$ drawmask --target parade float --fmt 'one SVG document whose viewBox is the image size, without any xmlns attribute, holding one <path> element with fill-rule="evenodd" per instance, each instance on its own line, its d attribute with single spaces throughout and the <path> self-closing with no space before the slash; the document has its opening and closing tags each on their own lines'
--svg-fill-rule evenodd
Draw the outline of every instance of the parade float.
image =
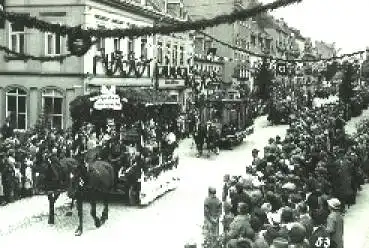
<svg viewBox="0 0 369 248">
<path fill-rule="evenodd" d="M 119 144 L 126 146 L 124 159 L 116 175 L 117 181 L 117 186 L 111 194 L 112 198 L 124 200 L 131 205 L 146 205 L 167 192 L 176 188 L 179 182 L 178 167 L 179 159 L 176 150 L 177 144 L 173 129 L 180 111 L 177 103 L 167 102 L 167 95 L 150 88 L 118 90 L 113 87 L 102 86 L 100 90 L 86 95 L 77 97 L 71 104 L 70 109 L 73 120 L 73 129 L 75 133 L 87 123 L 92 124 L 100 135 L 108 130 L 115 130 L 119 135 Z"/>
</svg>

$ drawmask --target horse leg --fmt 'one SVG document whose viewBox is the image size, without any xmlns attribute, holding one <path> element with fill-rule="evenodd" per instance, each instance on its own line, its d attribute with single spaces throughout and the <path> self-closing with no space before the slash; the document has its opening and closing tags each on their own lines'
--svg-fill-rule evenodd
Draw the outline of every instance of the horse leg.
<svg viewBox="0 0 369 248">
<path fill-rule="evenodd" d="M 104 207 L 101 218 L 101 225 L 105 223 L 106 221 L 107 219 L 108 221 L 108 201 L 107 197 L 104 197 L 104 202 L 103 200 L 104 206 Z"/>
<path fill-rule="evenodd" d="M 80 236 L 83 232 L 83 202 L 81 197 L 79 195 L 76 200 L 78 216 L 79 218 L 79 224 L 75 232 L 75 236 Z"/>
<path fill-rule="evenodd" d="M 90 203 L 91 207 L 90 213 L 94 220 L 95 224 L 95 225 L 98 229 L 101 225 L 100 219 L 97 217 L 96 212 L 96 201 L 92 200 L 91 201 Z"/>
<path fill-rule="evenodd" d="M 50 193 L 48 194 L 49 208 L 49 213 L 48 224 L 54 224 L 55 222 L 55 213 L 54 208 L 55 198 L 54 198 L 52 193 Z"/>
<path fill-rule="evenodd" d="M 72 199 L 71 202 L 70 206 L 70 210 L 66 213 L 66 216 L 72 216 L 72 212 L 74 205 L 74 199 Z"/>
</svg>

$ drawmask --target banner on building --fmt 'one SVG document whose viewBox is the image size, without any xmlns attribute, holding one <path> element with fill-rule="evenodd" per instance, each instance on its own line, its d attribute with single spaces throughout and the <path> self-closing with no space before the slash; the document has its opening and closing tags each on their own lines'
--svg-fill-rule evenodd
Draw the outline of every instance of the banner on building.
<svg viewBox="0 0 369 248">
<path fill-rule="evenodd" d="M 99 110 L 107 109 L 118 110 L 122 110 L 122 105 L 120 96 L 116 94 L 116 90 L 115 86 L 111 86 L 109 90 L 108 86 L 102 85 L 101 90 L 101 95 L 96 96 L 90 98 L 90 101 L 94 102 L 94 106 L 93 104 L 94 109 Z M 123 101 L 127 101 L 127 99 L 122 99 Z"/>
</svg>

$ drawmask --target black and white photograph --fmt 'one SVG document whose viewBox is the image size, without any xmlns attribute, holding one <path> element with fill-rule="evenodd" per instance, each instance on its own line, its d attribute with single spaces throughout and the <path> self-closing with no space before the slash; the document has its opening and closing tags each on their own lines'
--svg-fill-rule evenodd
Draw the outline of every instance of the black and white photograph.
<svg viewBox="0 0 369 248">
<path fill-rule="evenodd" d="M 369 248 L 369 63 L 368 0 L 26 0 L 0 0 L 0 248 L 26 247 L 49 248 L 83 247 L 186 248 Z"/>
</svg>

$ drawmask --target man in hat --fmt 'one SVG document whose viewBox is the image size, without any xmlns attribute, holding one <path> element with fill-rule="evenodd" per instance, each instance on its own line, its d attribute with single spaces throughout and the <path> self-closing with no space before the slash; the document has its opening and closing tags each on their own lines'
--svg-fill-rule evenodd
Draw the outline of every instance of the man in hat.
<svg viewBox="0 0 369 248">
<path fill-rule="evenodd" d="M 209 187 L 208 192 L 208 197 L 205 199 L 204 204 L 204 228 L 207 235 L 214 236 L 218 236 L 219 234 L 219 221 L 221 216 L 222 210 L 222 202 L 217 198 L 216 193 L 216 189 L 212 187 Z"/>
<path fill-rule="evenodd" d="M 312 234 L 310 238 L 309 237 L 309 242 L 312 248 L 329 247 L 330 247 L 331 242 L 330 241 L 330 235 L 327 231 L 326 224 L 326 217 L 323 212 L 316 212 L 313 216 L 313 225 L 314 225 Z"/>
<path fill-rule="evenodd" d="M 258 170 L 259 168 L 257 167 L 259 167 L 261 162 L 261 158 L 259 158 L 259 150 L 255 148 L 252 151 L 252 160 L 253 158 L 252 165 L 255 166 Z"/>
<path fill-rule="evenodd" d="M 229 231 L 226 235 L 225 239 L 233 244 L 232 240 L 238 239 L 241 235 L 243 233 L 248 231 L 246 230 L 253 231 L 250 222 L 249 212 L 249 208 L 247 204 L 243 203 L 239 203 L 238 206 L 238 214 L 234 219 L 230 225 L 230 227 Z"/>
<path fill-rule="evenodd" d="M 341 203 L 337 198 L 333 198 L 327 201 L 329 207 L 331 211 L 327 219 L 327 231 L 330 235 L 331 241 L 331 247 L 334 248 L 343 248 L 343 240 L 344 224 L 343 217 L 340 212 L 341 208 Z"/>
</svg>

